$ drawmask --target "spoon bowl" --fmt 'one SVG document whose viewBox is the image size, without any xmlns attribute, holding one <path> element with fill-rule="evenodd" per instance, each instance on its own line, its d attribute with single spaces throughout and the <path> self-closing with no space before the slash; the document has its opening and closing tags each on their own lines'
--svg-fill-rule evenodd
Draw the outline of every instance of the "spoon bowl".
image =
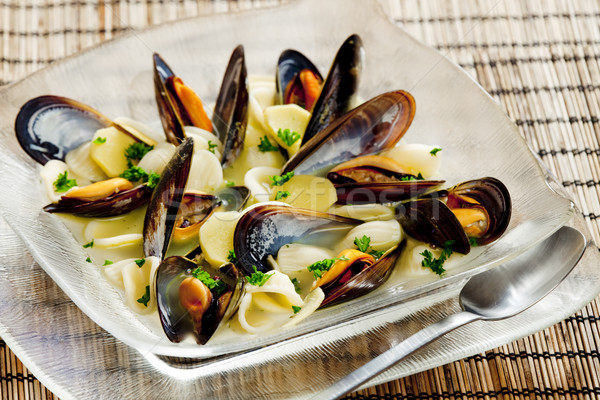
<svg viewBox="0 0 600 400">
<path fill-rule="evenodd" d="M 335 399 L 355 389 L 363 383 L 392 366 L 418 349 L 454 329 L 477 320 L 498 320 L 513 316 L 532 306 L 553 290 L 573 269 L 583 254 L 588 242 L 582 233 L 573 228 L 563 226 L 547 239 L 512 260 L 497 267 L 483 272 L 470 278 L 461 291 L 459 299 L 463 311 L 450 315 L 442 320 L 424 328 L 397 345 L 391 348 L 320 393 L 315 399 Z"/>
</svg>

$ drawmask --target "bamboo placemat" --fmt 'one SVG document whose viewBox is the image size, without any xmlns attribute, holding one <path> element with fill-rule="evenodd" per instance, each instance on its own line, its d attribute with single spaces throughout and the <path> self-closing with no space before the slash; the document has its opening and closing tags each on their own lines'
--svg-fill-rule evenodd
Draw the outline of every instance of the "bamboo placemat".
<svg viewBox="0 0 600 400">
<path fill-rule="evenodd" d="M 578 203 L 596 243 L 600 243 L 600 206 L 599 202 L 600 168 L 599 120 L 600 68 L 600 2 L 586 0 L 505 0 L 382 0 L 382 5 L 397 24 L 414 36 L 435 48 L 465 69 L 497 100 L 547 167 L 556 175 Z M 576 314 L 556 325 L 536 334 L 478 355 L 350 395 L 351 399 L 506 398 L 600 398 L 600 323 L 600 297 Z M 235 1 L 181 0 L 174 2 L 158 0 L 0 0 L 0 85 L 7 84 L 57 60 L 127 31 L 195 15 L 276 5 L 284 0 L 239 0 Z M 0 338 L 0 399 L 57 399 L 22 364 Z"/>
</svg>

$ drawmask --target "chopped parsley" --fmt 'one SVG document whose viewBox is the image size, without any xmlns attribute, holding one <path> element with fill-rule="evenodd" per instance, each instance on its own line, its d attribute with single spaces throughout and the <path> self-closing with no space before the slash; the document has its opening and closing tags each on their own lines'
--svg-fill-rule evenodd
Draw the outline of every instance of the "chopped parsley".
<svg viewBox="0 0 600 400">
<path fill-rule="evenodd" d="M 355 237 L 354 242 L 358 250 L 364 253 L 367 253 L 373 256 L 374 258 L 378 259 L 386 252 L 384 251 L 377 251 L 373 249 L 370 245 L 371 238 L 365 235 L 364 234 L 362 238 Z"/>
<path fill-rule="evenodd" d="M 235 182 L 232 181 L 228 181 L 226 184 L 227 187 L 231 187 L 235 186 Z"/>
<path fill-rule="evenodd" d="M 154 146 L 149 146 L 144 143 L 140 142 L 135 142 L 127 147 L 124 153 L 127 160 L 127 164 L 130 169 L 134 165 L 133 162 L 141 160 L 146 154 L 154 148 Z"/>
<path fill-rule="evenodd" d="M 434 258 L 432 253 L 428 249 L 423 252 L 419 254 L 425 258 L 422 261 L 421 265 L 426 268 L 430 268 L 434 273 L 441 276 L 445 271 L 443 267 L 444 262 L 449 258 L 452 253 L 452 246 L 455 242 L 453 240 L 449 240 L 444 244 L 441 255 L 437 258 Z"/>
<path fill-rule="evenodd" d="M 281 186 L 288 181 L 294 176 L 294 172 L 292 171 L 279 176 L 271 176 L 270 178 L 272 182 L 271 181 L 271 186 Z"/>
<path fill-rule="evenodd" d="M 212 278 L 209 273 L 205 271 L 200 267 L 199 267 L 192 271 L 192 276 L 197 279 L 198 279 L 204 284 L 212 291 L 218 296 L 225 292 L 228 288 L 227 284 L 221 280 Z"/>
<path fill-rule="evenodd" d="M 439 151 L 443 151 L 441 150 L 443 149 L 435 147 L 437 148 L 435 148 L 430 151 L 430 153 L 432 156 L 436 156 Z"/>
<path fill-rule="evenodd" d="M 292 309 L 295 315 L 296 314 L 301 310 L 301 307 L 297 306 L 292 306 Z"/>
<path fill-rule="evenodd" d="M 275 200 L 279 200 L 283 198 L 287 198 L 290 194 L 290 192 L 288 191 L 278 191 L 275 197 Z"/>
<path fill-rule="evenodd" d="M 316 262 L 312 264 L 307 267 L 308 271 L 312 272 L 315 279 L 320 279 L 323 275 L 323 273 L 329 271 L 333 265 L 337 260 L 349 260 L 342 256 L 341 258 L 334 258 L 321 260 Z"/>
<path fill-rule="evenodd" d="M 253 265 L 254 272 L 252 273 L 250 277 L 247 276 L 246 278 L 249 284 L 256 286 L 263 286 L 273 274 L 264 274 L 263 272 L 257 271 L 257 267 Z"/>
<path fill-rule="evenodd" d="M 419 180 L 424 180 L 424 178 L 422 174 L 420 173 L 422 172 L 418 172 L 416 179 Z"/>
<path fill-rule="evenodd" d="M 400 178 L 400 181 L 411 181 L 420 180 L 424 180 L 424 178 L 420 171 L 417 175 L 418 176 L 411 175 L 407 175 Z"/>
<path fill-rule="evenodd" d="M 479 244 L 477 238 L 473 237 L 469 237 L 469 243 L 471 247 L 477 247 Z"/>
<path fill-rule="evenodd" d="M 235 265 L 236 263 L 237 265 L 238 260 L 234 250 L 229 250 L 227 257 L 227 260 L 231 263 Z"/>
<path fill-rule="evenodd" d="M 56 192 L 61 193 L 65 192 L 72 188 L 73 187 L 77 186 L 77 183 L 75 179 L 68 179 L 68 172 L 64 170 L 64 173 L 58 175 L 58 177 L 56 181 L 54 181 L 53 185 L 55 189 Z"/>
<path fill-rule="evenodd" d="M 273 145 L 269 140 L 267 136 L 266 135 L 260 138 L 260 143 L 258 146 L 259 151 L 262 152 L 267 152 L 278 151 L 279 147 L 277 145 Z"/>
<path fill-rule="evenodd" d="M 290 129 L 279 129 L 277 133 L 277 135 L 288 147 L 291 146 L 302 137 L 300 134 L 294 131 L 290 131 Z"/>
<path fill-rule="evenodd" d="M 292 284 L 293 283 L 296 293 L 300 293 L 301 291 L 301 289 L 299 285 L 299 280 L 298 282 L 297 278 L 295 278 L 291 279 Z"/>
<path fill-rule="evenodd" d="M 144 170 L 138 166 L 131 166 L 119 176 L 132 182 L 136 182 L 140 181 L 147 182 L 147 186 L 151 188 L 151 189 L 155 188 L 161 176 L 155 172 L 148 173 Z"/>
<path fill-rule="evenodd" d="M 144 259 L 136 259 L 135 261 L 136 265 L 140 268 L 145 264 L 146 260 Z"/>
<path fill-rule="evenodd" d="M 213 141 L 209 140 L 208 143 L 208 151 L 209 151 L 214 154 L 215 154 L 215 149 L 218 145 L 211 142 Z"/>
<path fill-rule="evenodd" d="M 105 143 L 107 139 L 104 137 L 98 137 L 92 141 L 93 144 L 97 144 L 97 145 Z"/>
<path fill-rule="evenodd" d="M 91 259 L 92 258 L 88 257 L 86 258 L 86 262 L 91 263 L 92 263 Z"/>
<path fill-rule="evenodd" d="M 90 242 L 83 245 L 83 248 L 90 248 L 94 246 L 94 241 L 93 238 Z"/>
<path fill-rule="evenodd" d="M 106 259 L 105 260 L 103 266 L 105 266 L 113 264 L 113 261 Z"/>
<path fill-rule="evenodd" d="M 148 304 L 150 300 L 150 287 L 147 285 L 145 289 L 145 293 L 144 294 L 141 298 L 137 299 L 137 302 L 142 304 L 146 307 L 148 307 Z"/>
</svg>

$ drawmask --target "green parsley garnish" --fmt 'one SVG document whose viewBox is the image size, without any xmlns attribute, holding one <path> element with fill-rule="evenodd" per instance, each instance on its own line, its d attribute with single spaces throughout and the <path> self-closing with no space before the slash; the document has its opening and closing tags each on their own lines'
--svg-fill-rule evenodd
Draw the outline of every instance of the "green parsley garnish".
<svg viewBox="0 0 600 400">
<path fill-rule="evenodd" d="M 98 137 L 91 142 L 94 144 L 99 144 L 97 145 L 105 143 L 107 139 L 104 137 Z"/>
<path fill-rule="evenodd" d="M 300 134 L 294 131 L 290 131 L 289 129 L 279 129 L 277 133 L 277 135 L 288 147 L 291 146 L 302 137 Z"/>
<path fill-rule="evenodd" d="M 150 172 L 147 179 L 147 185 L 150 189 L 154 189 L 157 185 L 159 180 L 160 180 L 160 176 L 158 173 L 154 172 Z"/>
<path fill-rule="evenodd" d="M 256 286 L 263 286 L 267 281 L 273 274 L 264 274 L 263 272 L 257 271 L 257 267 L 253 265 L 254 272 L 252 273 L 250 277 L 247 276 L 246 278 L 249 284 Z"/>
<path fill-rule="evenodd" d="M 279 147 L 277 145 L 273 145 L 269 140 L 267 136 L 266 135 L 260 138 L 260 143 L 258 146 L 259 151 L 262 152 L 267 152 L 278 151 Z"/>
<path fill-rule="evenodd" d="M 423 267 L 429 268 L 435 273 L 441 276 L 445 271 L 443 267 L 444 262 L 449 258 L 452 253 L 452 247 L 454 243 L 454 240 L 450 240 L 445 243 L 444 244 L 441 255 L 437 258 L 434 258 L 432 253 L 428 249 L 423 252 L 419 254 L 425 257 L 424 258 L 421 263 Z"/>
<path fill-rule="evenodd" d="M 106 259 L 105 260 L 103 266 L 105 266 L 113 264 L 113 261 Z"/>
<path fill-rule="evenodd" d="M 294 172 L 292 171 L 279 176 L 271 176 L 270 178 L 272 182 L 271 181 L 271 186 L 281 186 L 288 181 L 294 176 Z"/>
<path fill-rule="evenodd" d="M 300 293 L 301 291 L 300 284 L 299 286 L 299 282 L 296 277 L 295 278 L 291 279 L 292 284 L 293 283 L 296 293 Z"/>
<path fill-rule="evenodd" d="M 422 174 L 421 173 L 420 171 L 417 175 L 416 179 L 419 180 L 424 180 L 424 178 Z"/>
<path fill-rule="evenodd" d="M 362 238 L 355 237 L 354 242 L 354 243 L 359 251 L 366 253 L 368 250 L 370 246 L 370 237 L 369 237 L 365 235 L 364 234 Z"/>
<path fill-rule="evenodd" d="M 237 257 L 234 250 L 229 250 L 227 257 L 227 260 L 231 263 L 235 265 L 238 262 Z"/>
<path fill-rule="evenodd" d="M 307 267 L 308 271 L 312 272 L 315 279 L 321 278 L 323 275 L 323 273 L 329 271 L 329 270 L 337 260 L 349 260 L 342 256 L 341 258 L 334 258 L 321 260 L 316 262 L 312 264 Z"/>
<path fill-rule="evenodd" d="M 377 259 L 381 258 L 382 255 L 385 254 L 385 251 L 378 251 L 371 249 L 368 254 L 372 255 L 373 257 Z"/>
<path fill-rule="evenodd" d="M 136 265 L 140 268 L 145 264 L 146 260 L 144 259 L 136 259 L 135 261 Z"/>
<path fill-rule="evenodd" d="M 86 260 L 86 262 L 91 263 L 92 262 L 90 257 L 87 257 Z"/>
<path fill-rule="evenodd" d="M 192 276 L 199 280 L 218 296 L 225 292 L 228 288 L 227 284 L 221 280 L 212 278 L 209 273 L 205 271 L 200 267 L 199 267 L 192 271 Z"/>
<path fill-rule="evenodd" d="M 226 184 L 227 187 L 231 187 L 235 186 L 235 182 L 232 181 L 228 181 Z"/>
<path fill-rule="evenodd" d="M 127 160 L 127 164 L 130 169 L 134 165 L 133 162 L 141 160 L 146 154 L 154 148 L 154 146 L 149 146 L 141 142 L 137 142 L 130 145 L 126 148 L 124 153 Z"/>
<path fill-rule="evenodd" d="M 478 238 L 473 237 L 469 237 L 469 243 L 471 247 L 477 247 L 479 245 L 477 239 Z"/>
<path fill-rule="evenodd" d="M 441 150 L 443 149 L 435 147 L 437 148 L 435 148 L 430 151 L 430 153 L 432 156 L 436 156 L 439 151 L 443 151 Z"/>
<path fill-rule="evenodd" d="M 93 238 L 91 242 L 90 240 L 90 242 L 83 245 L 83 248 L 90 248 L 94 246 L 94 241 Z"/>
<path fill-rule="evenodd" d="M 141 298 L 137 299 L 137 302 L 142 304 L 146 307 L 148 307 L 148 303 L 150 300 L 150 287 L 148 286 L 146 286 L 144 295 Z"/>
<path fill-rule="evenodd" d="M 68 179 L 68 172 L 64 170 L 64 173 L 58 175 L 58 177 L 56 181 L 54 181 L 53 185 L 55 189 L 56 192 L 61 193 L 68 191 L 68 190 L 73 187 L 78 185 L 75 179 Z"/>
<path fill-rule="evenodd" d="M 161 176 L 155 172 L 148 173 L 144 170 L 138 166 L 131 166 L 119 176 L 132 182 L 136 182 L 140 181 L 147 182 L 147 186 L 152 189 L 156 186 Z"/>
<path fill-rule="evenodd" d="M 292 309 L 295 315 L 296 314 L 301 310 L 301 307 L 297 306 L 292 306 Z"/>
<path fill-rule="evenodd" d="M 213 141 L 209 140 L 208 143 L 208 151 L 209 151 L 214 154 L 215 154 L 215 150 L 214 150 L 218 145 L 211 142 Z"/>
<path fill-rule="evenodd" d="M 290 194 L 290 192 L 286 191 L 278 191 L 275 197 L 275 200 L 279 200 L 283 198 L 287 198 Z"/>
<path fill-rule="evenodd" d="M 400 178 L 400 181 L 409 181 L 424 180 L 424 178 L 420 171 L 417 176 L 409 175 L 404 176 Z"/>
</svg>

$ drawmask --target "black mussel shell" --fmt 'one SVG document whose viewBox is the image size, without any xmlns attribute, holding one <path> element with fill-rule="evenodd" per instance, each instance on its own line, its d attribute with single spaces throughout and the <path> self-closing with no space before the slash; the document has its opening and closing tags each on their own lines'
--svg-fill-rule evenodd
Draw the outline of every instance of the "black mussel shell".
<svg viewBox="0 0 600 400">
<path fill-rule="evenodd" d="M 120 215 L 131 211 L 147 203 L 151 196 L 153 190 L 144 183 L 134 188 L 114 194 L 104 198 L 92 201 L 63 196 L 58 203 L 50 204 L 44 207 L 44 211 L 51 213 L 65 213 L 85 217 L 106 217 Z"/>
<path fill-rule="evenodd" d="M 174 237 L 182 240 L 186 240 L 194 236 L 197 237 L 199 229 L 206 220 L 221 203 L 218 197 L 213 195 L 201 193 L 189 192 L 185 192 L 181 201 L 177 215 L 173 233 Z"/>
<path fill-rule="evenodd" d="M 193 150 L 193 138 L 186 138 L 178 147 L 174 155 L 165 168 L 151 198 L 146 212 L 143 231 L 144 243 L 143 247 L 145 256 L 156 256 L 162 259 L 167 251 L 175 224 L 178 211 L 184 192 L 191 165 Z"/>
<path fill-rule="evenodd" d="M 216 102 L 212 121 L 215 133 L 224 145 L 221 163 L 224 168 L 228 167 L 234 162 L 242 148 L 245 136 L 246 127 L 248 119 L 248 100 L 247 75 L 244 52 L 243 46 L 239 45 L 234 50 L 229 61 Z"/>
<path fill-rule="evenodd" d="M 301 147 L 299 151 L 284 166 L 282 173 L 293 171 L 297 174 L 303 174 L 324 175 L 331 166 L 361 156 L 375 154 L 392 147 L 401 139 L 413 120 L 415 109 L 414 99 L 408 92 L 400 91 L 395 91 L 382 94 L 364 103 L 332 123 Z"/>
<path fill-rule="evenodd" d="M 405 244 L 401 244 L 389 250 L 376 261 L 372 264 L 360 269 L 353 277 L 342 284 L 337 280 L 326 286 L 322 287 L 325 294 L 325 298 L 319 308 L 335 305 L 364 295 L 378 288 L 388 279 L 403 248 Z"/>
<path fill-rule="evenodd" d="M 321 212 L 287 206 L 271 204 L 264 204 L 248 210 L 240 219 L 237 224 L 234 235 L 234 250 L 239 262 L 235 264 L 247 275 L 252 275 L 255 265 L 258 271 L 266 272 L 272 269 L 266 260 L 269 255 L 275 256 L 280 248 L 284 245 L 294 242 L 324 246 L 333 245 L 336 240 L 340 240 L 352 228 L 362 223 L 362 221 Z"/>
<path fill-rule="evenodd" d="M 181 118 L 180 114 L 176 112 L 177 108 L 173 101 L 169 95 L 169 91 L 167 85 L 167 81 L 175 77 L 174 73 L 165 61 L 156 53 L 153 54 L 154 68 L 154 78 L 155 98 L 162 126 L 168 141 L 177 146 L 184 139 L 185 135 L 184 127 L 186 123 Z"/>
<path fill-rule="evenodd" d="M 247 187 L 243 186 L 230 186 L 222 189 L 217 192 L 217 196 L 221 202 L 220 210 L 225 211 L 238 211 L 242 210 L 244 206 L 247 202 L 250 196 L 250 191 Z"/>
<path fill-rule="evenodd" d="M 218 294 L 212 289 L 213 298 L 210 305 L 202 315 L 200 322 L 194 322 L 190 312 L 183 307 L 179 299 L 179 288 L 184 279 L 192 276 L 192 273 L 199 265 L 181 256 L 173 256 L 165 259 L 158 268 L 156 278 L 156 289 L 158 312 L 164 332 L 171 342 L 179 343 L 189 335 L 193 336 L 198 344 L 205 344 L 217 329 L 220 323 L 226 321 L 236 312 L 243 293 L 244 280 L 234 265 L 229 263 L 224 265 L 217 270 L 207 266 L 202 266 L 202 270 L 206 271 L 213 279 L 219 279 L 227 285 L 227 289 L 222 293 Z"/>
<path fill-rule="evenodd" d="M 15 123 L 15 130 L 17 138 L 22 148 L 35 160 L 43 165 L 48 161 L 53 159 L 64 160 L 65 155 L 70 151 L 91 140 L 97 130 L 113 125 L 112 121 L 94 109 L 82 103 L 65 97 L 47 95 L 32 99 L 23 105 L 18 114 Z"/>
<path fill-rule="evenodd" d="M 302 146 L 306 143 L 335 120 L 341 117 L 349 111 L 354 105 L 360 77 L 362 71 L 364 52 L 362 41 L 358 35 L 354 34 L 347 38 L 338 51 L 324 84 L 321 93 L 312 110 L 312 114 L 302 139 Z"/>
<path fill-rule="evenodd" d="M 507 188 L 499 179 L 489 177 L 463 182 L 445 191 L 440 192 L 439 195 L 446 198 L 446 204 L 450 209 L 475 207 L 469 199 L 475 200 L 486 211 L 489 218 L 487 231 L 480 237 L 472 239 L 479 245 L 485 245 L 495 240 L 504 233 L 510 221 L 512 209 L 511 198 Z"/>
<path fill-rule="evenodd" d="M 371 204 L 375 203 L 382 204 L 393 203 L 416 197 L 425 193 L 444 183 L 443 181 L 409 180 L 411 181 L 357 183 L 353 182 L 341 184 L 334 184 L 337 196 L 337 204 Z"/>
<path fill-rule="evenodd" d="M 276 73 L 276 85 L 278 100 L 278 104 L 287 104 L 290 102 L 286 100 L 286 94 L 298 90 L 303 93 L 303 88 L 299 87 L 299 77 L 301 71 L 308 70 L 312 72 L 318 80 L 322 82 L 323 78 L 315 65 L 306 57 L 298 51 L 289 49 L 282 52 L 279 58 Z M 307 108 L 310 112 L 305 103 L 301 104 L 295 103 L 302 107 Z"/>
<path fill-rule="evenodd" d="M 406 233 L 418 240 L 428 243 L 441 248 L 449 241 L 453 241 L 452 250 L 459 253 L 466 254 L 470 253 L 470 245 L 469 240 L 463 228 L 453 213 L 443 202 L 436 198 L 424 198 L 400 204 L 396 207 L 396 218 Z"/>
</svg>

